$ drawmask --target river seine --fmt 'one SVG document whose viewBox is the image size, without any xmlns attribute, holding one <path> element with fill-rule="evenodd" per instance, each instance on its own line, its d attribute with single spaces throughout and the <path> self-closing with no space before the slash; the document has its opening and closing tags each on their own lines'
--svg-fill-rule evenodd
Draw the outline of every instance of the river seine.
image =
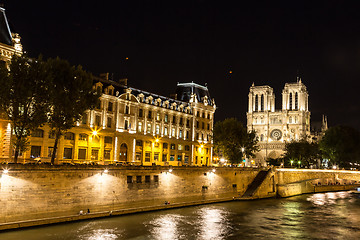
<svg viewBox="0 0 360 240">
<path fill-rule="evenodd" d="M 346 192 L 333 192 L 299 196 L 283 199 L 271 199 L 252 201 L 240 201 L 153 212 L 65 224 L 5 232 L 0 234 L 0 240 L 56 240 L 61 239 L 78 240 L 149 239 L 161 240 L 166 239 L 172 240 L 181 239 L 217 240 L 228 239 L 352 239 L 360 239 L 360 196 Z"/>
</svg>

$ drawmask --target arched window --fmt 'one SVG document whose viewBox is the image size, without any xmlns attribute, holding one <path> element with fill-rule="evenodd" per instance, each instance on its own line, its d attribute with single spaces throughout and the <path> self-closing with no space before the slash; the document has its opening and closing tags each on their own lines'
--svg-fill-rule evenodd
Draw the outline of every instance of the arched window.
<svg viewBox="0 0 360 240">
<path fill-rule="evenodd" d="M 292 110 L 292 99 L 293 101 L 292 97 L 293 99 L 292 93 L 290 93 L 289 98 L 289 110 Z"/>
<path fill-rule="evenodd" d="M 125 161 L 126 163 L 127 159 L 127 146 L 124 142 L 122 145 L 121 143 L 119 157 L 119 161 Z"/>
<path fill-rule="evenodd" d="M 264 111 L 264 96 L 262 93 L 261 98 L 261 102 L 260 111 Z"/>
<path fill-rule="evenodd" d="M 255 107 L 254 111 L 258 111 L 258 95 L 256 95 L 255 98 Z"/>
<path fill-rule="evenodd" d="M 295 110 L 298 110 L 298 94 L 296 91 L 295 96 Z"/>
</svg>

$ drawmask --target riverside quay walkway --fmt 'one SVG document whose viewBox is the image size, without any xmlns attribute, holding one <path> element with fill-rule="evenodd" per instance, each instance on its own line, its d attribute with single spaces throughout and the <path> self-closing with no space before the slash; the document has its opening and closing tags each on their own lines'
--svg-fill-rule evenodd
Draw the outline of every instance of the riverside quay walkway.
<svg viewBox="0 0 360 240">
<path fill-rule="evenodd" d="M 155 166 L 151 167 L 97 166 L 76 165 L 71 166 L 31 165 L 1 165 L 0 194 L 0 230 L 79 220 L 91 218 L 106 217 L 117 215 L 182 207 L 226 201 L 257 199 L 273 197 L 287 197 L 305 193 L 331 191 L 349 190 L 359 186 L 360 172 L 356 171 L 332 170 L 256 168 L 204 167 L 165 167 Z"/>
</svg>

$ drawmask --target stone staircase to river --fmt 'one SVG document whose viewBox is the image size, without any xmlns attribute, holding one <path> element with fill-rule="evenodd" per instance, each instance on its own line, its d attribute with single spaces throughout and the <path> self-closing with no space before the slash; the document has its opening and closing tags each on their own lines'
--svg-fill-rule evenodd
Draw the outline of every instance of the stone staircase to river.
<svg viewBox="0 0 360 240">
<path fill-rule="evenodd" d="M 242 194 L 241 198 L 252 198 L 254 193 L 263 182 L 268 174 L 270 170 L 261 170 L 254 179 L 249 185 L 247 189 L 243 195 Z"/>
</svg>

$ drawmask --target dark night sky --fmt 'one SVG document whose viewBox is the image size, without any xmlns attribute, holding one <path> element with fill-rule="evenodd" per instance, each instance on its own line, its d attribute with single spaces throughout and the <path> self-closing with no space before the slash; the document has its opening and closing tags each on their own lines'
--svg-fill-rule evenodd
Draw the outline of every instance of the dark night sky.
<svg viewBox="0 0 360 240">
<path fill-rule="evenodd" d="M 207 83 L 211 95 L 217 103 L 216 121 L 229 117 L 236 117 L 245 123 L 249 88 L 254 81 L 256 85 L 268 85 L 274 88 L 277 104 L 280 108 L 281 92 L 286 82 L 294 82 L 298 71 L 310 94 L 309 101 L 312 114 L 312 121 L 319 121 L 322 114 L 328 115 L 329 125 L 346 124 L 360 129 L 359 121 L 360 113 L 359 103 L 360 57 L 360 1 L 277 1 L 241 3 L 243 1 L 208 1 L 204 0 L 182 1 L 61 1 L 36 1 L 2 0 L 8 17 L 16 32 L 20 33 L 24 48 L 30 56 L 34 57 L 41 53 L 46 57 L 60 57 L 68 60 L 73 64 L 82 64 L 86 70 L 94 73 L 109 72 L 114 74 L 114 80 L 128 76 L 130 86 L 167 96 L 176 91 L 176 83 L 192 81 L 202 84 Z"/>
</svg>

